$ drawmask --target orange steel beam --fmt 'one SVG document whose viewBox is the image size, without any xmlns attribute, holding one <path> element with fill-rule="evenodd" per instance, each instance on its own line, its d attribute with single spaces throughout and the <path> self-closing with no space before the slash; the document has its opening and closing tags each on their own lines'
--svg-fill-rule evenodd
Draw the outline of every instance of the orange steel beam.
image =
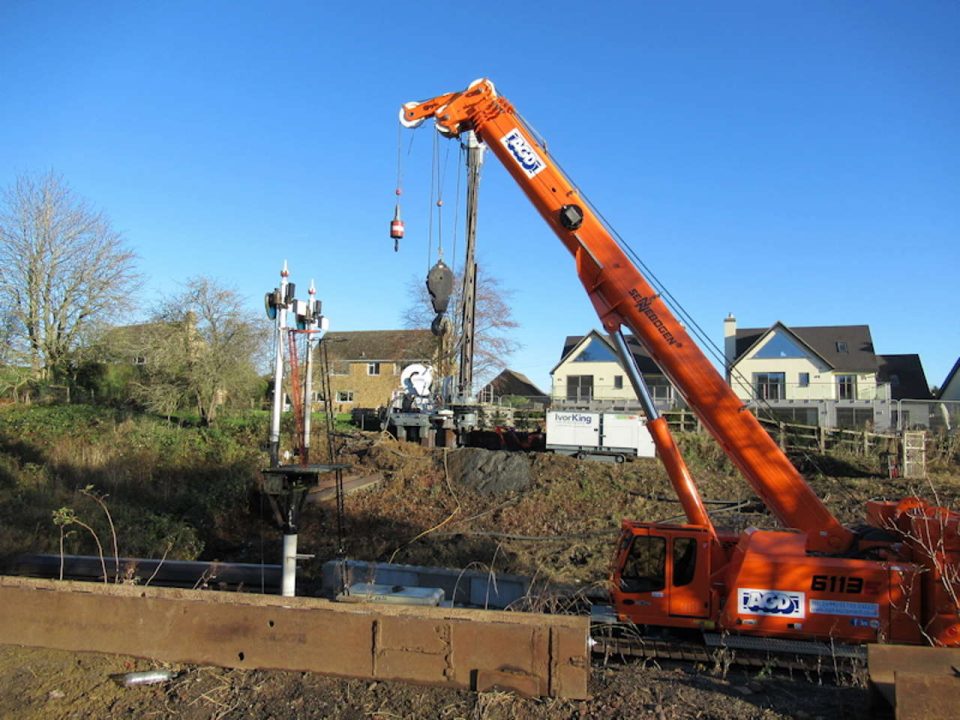
<svg viewBox="0 0 960 720">
<path fill-rule="evenodd" d="M 453 136 L 472 128 L 499 159 L 575 259 L 577 273 L 607 332 L 614 332 L 625 324 L 640 339 L 652 358 L 671 381 L 770 510 L 784 525 L 807 532 L 808 550 L 839 553 L 852 545 L 854 537 L 830 512 L 761 425 L 737 397 L 599 219 L 580 197 L 576 187 L 567 179 L 507 100 L 498 96 L 491 81 L 482 78 L 462 92 L 445 94 L 420 103 L 407 103 L 401 110 L 401 123 L 411 127 L 432 116 L 441 134 Z M 672 478 L 685 507 L 696 502 L 684 488 L 684 478 Z"/>
</svg>

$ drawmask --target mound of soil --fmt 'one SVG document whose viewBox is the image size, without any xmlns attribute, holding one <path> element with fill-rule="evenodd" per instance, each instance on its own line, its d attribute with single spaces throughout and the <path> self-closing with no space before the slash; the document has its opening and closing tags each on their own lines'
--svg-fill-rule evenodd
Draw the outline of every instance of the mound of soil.
<svg viewBox="0 0 960 720">
<path fill-rule="evenodd" d="M 451 479 L 459 485 L 483 495 L 500 494 L 525 490 L 531 483 L 530 462 L 525 454 L 500 451 L 490 451 L 477 448 L 463 448 L 448 452 L 447 463 Z"/>
</svg>

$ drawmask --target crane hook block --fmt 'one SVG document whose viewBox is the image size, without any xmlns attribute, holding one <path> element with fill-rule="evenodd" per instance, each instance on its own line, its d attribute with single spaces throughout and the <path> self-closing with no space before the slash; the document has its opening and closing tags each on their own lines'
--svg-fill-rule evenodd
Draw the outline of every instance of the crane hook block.
<svg viewBox="0 0 960 720">
<path fill-rule="evenodd" d="M 428 273 L 426 284 L 434 311 L 438 314 L 446 313 L 453 287 L 453 274 L 451 270 L 442 260 L 438 260 Z"/>
<path fill-rule="evenodd" d="M 431 330 L 434 335 L 438 337 L 441 337 L 449 333 L 451 329 L 451 321 L 447 315 L 438 313 L 432 322 L 431 326 Z"/>
</svg>

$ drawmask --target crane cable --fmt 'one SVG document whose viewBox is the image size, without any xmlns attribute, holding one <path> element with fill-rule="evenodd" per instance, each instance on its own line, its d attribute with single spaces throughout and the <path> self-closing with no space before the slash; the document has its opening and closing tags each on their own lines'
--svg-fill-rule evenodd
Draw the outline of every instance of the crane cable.
<svg viewBox="0 0 960 720">
<path fill-rule="evenodd" d="M 432 251 L 433 245 L 434 193 L 436 182 L 436 170 L 437 166 L 436 159 L 438 156 L 438 135 L 434 132 L 433 139 L 432 152 L 430 165 L 431 169 L 431 174 L 430 189 L 428 195 L 428 225 L 427 248 L 427 272 L 429 272 L 432 266 Z"/>
<path fill-rule="evenodd" d="M 466 267 L 462 270 L 460 283 L 456 283 L 456 263 L 458 242 L 459 214 L 461 191 L 461 183 L 462 179 L 461 166 L 466 170 L 466 157 L 464 145 L 460 141 L 459 155 L 457 171 L 456 195 L 455 199 L 454 212 L 451 266 L 454 271 L 454 291 L 457 301 L 448 310 L 448 314 L 455 314 L 450 324 L 456 328 L 455 320 L 462 317 L 463 291 L 463 275 L 466 271 Z M 459 354 L 463 338 L 462 333 L 458 334 L 454 332 L 455 341 L 448 350 L 451 360 Z"/>
<path fill-rule="evenodd" d="M 397 171 L 396 188 L 395 193 L 398 199 L 397 201 L 399 204 L 399 198 L 402 193 L 402 177 L 403 173 L 402 168 L 402 137 L 403 125 L 398 122 L 397 155 Z M 410 141 L 412 145 L 413 135 L 411 134 Z"/>
<path fill-rule="evenodd" d="M 436 195 L 436 205 L 438 236 L 438 258 L 443 260 L 443 207 L 444 203 L 443 196 L 447 169 L 449 164 L 450 148 L 449 144 L 446 145 L 442 165 L 439 150 L 439 139 L 438 134 L 434 134 L 436 150 L 434 157 L 436 164 L 436 176 L 437 180 Z"/>
<path fill-rule="evenodd" d="M 401 218 L 400 204 L 400 198 L 402 194 L 403 176 L 403 172 L 402 133 L 404 129 L 403 125 L 398 120 L 397 157 L 397 175 L 395 193 L 395 210 L 393 222 L 391 224 L 391 236 L 394 240 L 394 251 L 399 251 L 399 241 L 403 236 L 403 226 Z M 413 144 L 416 133 L 412 132 L 410 138 L 407 153 L 408 157 L 411 153 Z"/>
<path fill-rule="evenodd" d="M 687 324 L 688 328 L 700 343 L 701 347 L 735 377 L 748 387 L 752 387 L 747 378 L 740 372 L 728 365 L 725 355 L 695 319 L 673 295 L 666 286 L 591 201 L 581 189 L 576 189 L 586 204 L 632 260 L 643 272 L 668 306 Z M 822 476 L 831 478 L 848 500 L 855 500 L 853 493 L 836 478 L 827 475 L 816 459 L 805 448 L 801 448 L 800 455 Z M 544 152 L 570 184 L 576 186 L 570 181 L 569 176 L 557 160 L 549 153 L 545 139 L 517 112 L 517 117 L 540 144 Z M 759 409 L 763 409 L 768 419 L 776 419 L 772 407 L 765 398 L 755 397 Z"/>
</svg>

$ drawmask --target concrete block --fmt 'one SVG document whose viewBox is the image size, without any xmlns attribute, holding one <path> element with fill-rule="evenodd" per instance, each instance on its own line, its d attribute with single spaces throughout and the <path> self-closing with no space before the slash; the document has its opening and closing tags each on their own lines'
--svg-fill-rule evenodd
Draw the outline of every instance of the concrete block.
<svg viewBox="0 0 960 720">
<path fill-rule="evenodd" d="M 899 691 L 895 683 L 896 674 L 903 672 L 954 678 L 953 667 L 960 667 L 960 648 L 870 644 L 867 648 L 868 671 L 871 685 L 893 706 L 899 706 Z"/>
<path fill-rule="evenodd" d="M 895 716 L 897 720 L 952 720 L 957 717 L 957 703 L 955 693 L 960 691 L 960 678 L 955 676 L 937 675 L 897 671 L 895 675 L 896 701 Z"/>
<path fill-rule="evenodd" d="M 481 692 L 493 690 L 508 690 L 516 692 L 527 697 L 538 697 L 543 694 L 538 677 L 517 671 L 478 671 L 475 686 L 476 692 Z"/>
<path fill-rule="evenodd" d="M 444 590 L 445 598 L 452 600 L 457 604 L 496 609 L 504 609 L 527 594 L 531 581 L 527 577 L 504 574 L 491 575 L 486 571 L 449 569 L 433 567 L 346 560 L 342 561 L 329 561 L 323 564 L 323 592 L 332 597 L 342 591 L 341 562 L 346 571 L 348 584 L 360 582 L 394 585 L 440 588 Z"/>
</svg>

